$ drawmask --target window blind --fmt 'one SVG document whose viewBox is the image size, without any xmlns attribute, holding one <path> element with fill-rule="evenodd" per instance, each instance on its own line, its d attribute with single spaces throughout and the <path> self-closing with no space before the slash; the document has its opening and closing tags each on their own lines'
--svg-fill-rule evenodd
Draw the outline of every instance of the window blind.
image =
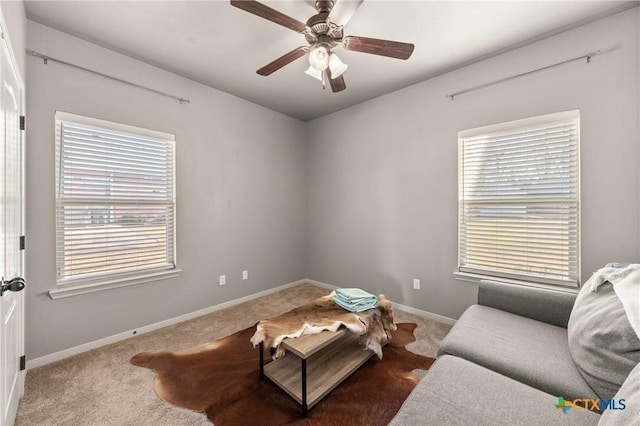
<svg viewBox="0 0 640 426">
<path fill-rule="evenodd" d="M 175 202 L 174 179 L 174 136 L 64 113 L 56 113 L 56 251 L 58 283 L 62 284 L 91 279 L 102 279 L 122 274 L 131 274 L 175 267 Z"/>
<path fill-rule="evenodd" d="M 555 114 L 462 133 L 459 139 L 460 188 L 459 217 L 459 271 L 464 272 L 552 284 L 579 285 L 579 118 L 577 110 L 566 113 Z"/>
</svg>

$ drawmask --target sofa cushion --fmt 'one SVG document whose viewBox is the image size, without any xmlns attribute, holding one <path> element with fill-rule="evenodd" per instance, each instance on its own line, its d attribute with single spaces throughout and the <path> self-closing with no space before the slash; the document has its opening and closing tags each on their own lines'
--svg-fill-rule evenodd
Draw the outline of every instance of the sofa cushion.
<svg viewBox="0 0 640 426">
<path fill-rule="evenodd" d="M 611 408 L 604 411 L 599 424 L 601 426 L 608 426 L 631 425 L 640 423 L 639 415 L 640 401 L 640 364 L 638 364 L 629 375 L 616 394 L 613 399 L 616 405 L 616 409 Z"/>
<path fill-rule="evenodd" d="M 393 426 L 416 425 L 552 425 L 594 425 L 598 423 L 599 415 L 586 410 L 564 412 L 554 407 L 558 402 L 558 398 L 513 380 L 460 358 L 446 355 L 437 359 L 424 378 L 419 382 L 389 425 Z"/>
<path fill-rule="evenodd" d="M 442 342 L 438 354 L 449 354 L 461 357 L 548 393 L 568 399 L 593 398 L 597 396 L 582 377 L 570 356 L 566 329 L 481 305 L 474 305 L 466 310 Z"/>
<path fill-rule="evenodd" d="M 632 327 L 622 302 L 610 282 L 595 286 L 589 280 L 582 288 L 576 300 L 568 325 L 568 337 L 570 353 L 581 374 L 600 398 L 609 399 L 614 396 L 631 371 L 640 361 L 640 339 Z M 597 279 L 597 272 L 593 277 Z"/>
</svg>

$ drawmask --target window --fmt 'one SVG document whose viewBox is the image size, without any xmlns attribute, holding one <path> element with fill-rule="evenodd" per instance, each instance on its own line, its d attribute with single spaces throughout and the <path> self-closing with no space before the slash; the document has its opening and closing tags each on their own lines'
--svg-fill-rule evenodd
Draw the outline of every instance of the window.
<svg viewBox="0 0 640 426">
<path fill-rule="evenodd" d="M 175 270 L 175 227 L 174 136 L 167 134 L 60 112 L 56 112 L 56 245 L 57 283 L 61 286 L 72 284 L 101 282 L 153 276 L 160 271 Z"/>
<path fill-rule="evenodd" d="M 541 283 L 578 286 L 579 279 L 579 111 L 569 111 L 461 132 L 459 136 L 459 272 L 487 276 Z"/>
</svg>

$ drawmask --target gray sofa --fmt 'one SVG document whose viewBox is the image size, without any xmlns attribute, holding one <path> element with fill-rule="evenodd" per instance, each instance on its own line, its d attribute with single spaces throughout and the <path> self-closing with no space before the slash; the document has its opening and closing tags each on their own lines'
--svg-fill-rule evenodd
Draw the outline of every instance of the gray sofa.
<svg viewBox="0 0 640 426">
<path fill-rule="evenodd" d="M 631 374 L 635 378 L 626 380 L 614 403 L 630 404 L 632 398 L 635 404 L 627 410 L 606 410 L 604 414 L 577 406 L 565 411 L 556 407 L 564 400 L 571 401 L 579 399 L 597 400 L 601 399 L 576 365 L 570 352 L 570 339 L 567 328 L 577 295 L 566 291 L 512 285 L 491 281 L 480 281 L 478 303 L 465 311 L 440 346 L 437 360 L 407 399 L 389 425 L 424 425 L 541 425 L 640 424 L 640 364 Z M 640 357 L 640 345 L 636 353 Z"/>
</svg>

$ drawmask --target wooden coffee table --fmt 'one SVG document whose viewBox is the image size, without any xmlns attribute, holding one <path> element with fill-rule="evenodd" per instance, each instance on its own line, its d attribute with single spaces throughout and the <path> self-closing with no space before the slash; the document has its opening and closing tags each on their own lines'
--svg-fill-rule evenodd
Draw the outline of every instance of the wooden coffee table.
<svg viewBox="0 0 640 426">
<path fill-rule="evenodd" d="M 359 342 L 359 336 L 343 328 L 335 332 L 326 331 L 316 334 L 284 339 L 282 344 L 287 351 L 286 355 L 264 366 L 263 352 L 264 344 L 260 342 L 260 379 L 262 380 L 265 376 L 281 388 L 301 405 L 303 415 L 363 364 L 374 354 L 371 350 L 364 348 Z"/>
</svg>

